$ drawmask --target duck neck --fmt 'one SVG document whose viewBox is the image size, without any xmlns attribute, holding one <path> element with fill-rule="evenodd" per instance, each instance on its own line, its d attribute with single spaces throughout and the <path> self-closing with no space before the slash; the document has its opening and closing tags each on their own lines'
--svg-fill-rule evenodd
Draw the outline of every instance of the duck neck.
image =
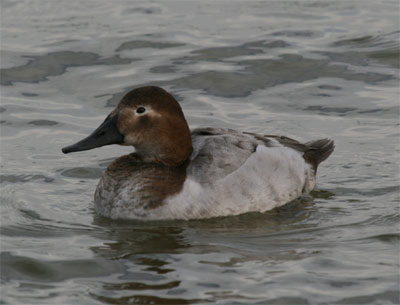
<svg viewBox="0 0 400 305">
<path fill-rule="evenodd" d="M 169 167 L 178 167 L 185 163 L 189 160 L 193 150 L 190 130 L 187 126 L 185 129 L 177 129 L 181 131 L 178 133 L 172 133 L 170 134 L 166 131 L 160 132 L 159 139 L 150 147 L 142 147 L 136 150 L 135 154 L 140 157 L 141 161 L 147 163 L 155 163 L 162 164 Z"/>
<path fill-rule="evenodd" d="M 183 134 L 178 137 L 175 136 L 175 141 L 171 142 L 162 143 L 161 148 L 158 155 L 160 162 L 168 166 L 179 166 L 183 164 L 188 161 L 193 151 L 191 137 L 189 129 L 187 134 Z"/>
<path fill-rule="evenodd" d="M 192 146 L 186 148 L 182 147 L 178 149 L 170 150 L 163 150 L 157 154 L 147 152 L 142 150 L 136 150 L 134 154 L 142 163 L 157 164 L 161 164 L 168 167 L 178 167 L 188 162 L 190 158 L 192 151 Z"/>
</svg>

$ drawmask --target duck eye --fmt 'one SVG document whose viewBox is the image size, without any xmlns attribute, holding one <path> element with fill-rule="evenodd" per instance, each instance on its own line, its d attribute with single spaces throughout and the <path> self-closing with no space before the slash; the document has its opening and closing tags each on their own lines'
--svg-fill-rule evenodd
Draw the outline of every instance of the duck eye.
<svg viewBox="0 0 400 305">
<path fill-rule="evenodd" d="M 143 114 L 146 110 L 146 108 L 142 106 L 141 106 L 137 108 L 136 111 L 137 114 Z"/>
</svg>

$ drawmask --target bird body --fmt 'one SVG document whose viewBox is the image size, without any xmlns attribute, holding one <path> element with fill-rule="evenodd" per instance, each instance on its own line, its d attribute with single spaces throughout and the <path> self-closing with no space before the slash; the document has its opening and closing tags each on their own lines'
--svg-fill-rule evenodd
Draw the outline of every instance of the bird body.
<svg viewBox="0 0 400 305">
<path fill-rule="evenodd" d="M 310 192 L 315 186 L 317 166 L 331 154 L 334 148 L 334 141 L 327 139 L 317 140 L 303 144 L 297 141 L 283 136 L 262 135 L 220 128 L 201 128 L 190 131 L 180 107 L 172 95 L 160 88 L 151 86 L 132 90 L 124 97 L 116 108 L 90 136 L 75 144 L 63 149 L 65 153 L 89 149 L 112 144 L 131 145 L 135 147 L 135 152 L 118 158 L 109 166 L 98 184 L 95 194 L 95 211 L 100 215 L 114 219 L 195 219 L 234 215 L 250 212 L 264 212 L 280 206 Z"/>
</svg>

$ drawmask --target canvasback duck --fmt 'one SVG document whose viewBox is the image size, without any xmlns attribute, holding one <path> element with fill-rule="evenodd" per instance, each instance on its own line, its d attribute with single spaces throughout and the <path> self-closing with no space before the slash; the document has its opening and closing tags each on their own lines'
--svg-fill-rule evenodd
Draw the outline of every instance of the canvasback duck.
<svg viewBox="0 0 400 305">
<path fill-rule="evenodd" d="M 133 153 L 119 157 L 110 164 L 98 184 L 94 197 L 95 211 L 102 216 L 115 219 L 195 219 L 242 214 L 248 212 L 264 212 L 280 206 L 310 192 L 315 186 L 317 167 L 334 151 L 334 142 L 329 139 L 315 140 L 304 144 L 284 136 L 263 135 L 220 128 L 200 128 L 190 131 L 181 108 L 173 96 L 163 89 L 155 86 L 148 86 L 135 89 L 127 93 L 116 107 L 93 133 L 77 143 L 62 149 L 64 153 L 82 151 L 113 144 L 128 145 L 136 148 Z"/>
</svg>

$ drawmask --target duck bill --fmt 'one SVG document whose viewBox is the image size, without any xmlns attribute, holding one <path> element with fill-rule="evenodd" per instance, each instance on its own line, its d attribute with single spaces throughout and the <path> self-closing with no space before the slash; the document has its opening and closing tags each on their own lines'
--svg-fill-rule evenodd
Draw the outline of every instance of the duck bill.
<svg viewBox="0 0 400 305">
<path fill-rule="evenodd" d="M 66 147 L 62 148 L 62 153 L 68 153 L 89 150 L 95 148 L 107 145 L 116 144 L 123 144 L 124 136 L 120 132 L 117 126 L 118 114 L 114 115 L 110 114 L 99 127 L 95 130 L 89 136 L 74 144 Z"/>
</svg>

